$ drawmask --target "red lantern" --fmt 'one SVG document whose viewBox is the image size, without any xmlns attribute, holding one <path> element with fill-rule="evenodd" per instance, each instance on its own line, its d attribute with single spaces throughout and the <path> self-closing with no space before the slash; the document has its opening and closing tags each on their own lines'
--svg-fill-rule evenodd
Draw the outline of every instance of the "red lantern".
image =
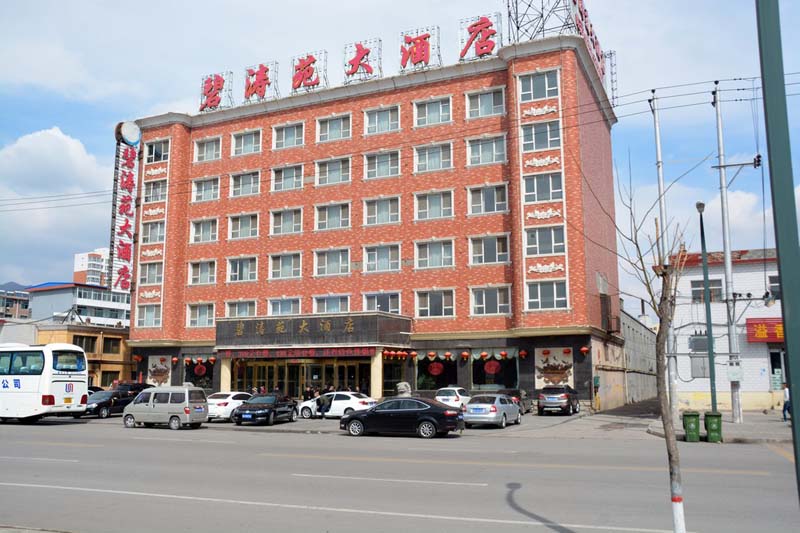
<svg viewBox="0 0 800 533">
<path fill-rule="evenodd" d="M 507 358 L 508 354 L 506 351 L 501 351 L 500 354 L 501 358 L 505 360 Z"/>
<path fill-rule="evenodd" d="M 546 349 L 542 351 L 543 355 L 549 355 L 551 353 L 549 349 Z"/>
<path fill-rule="evenodd" d="M 137 363 L 142 361 L 142 357 L 139 355 L 133 355 L 133 357 L 132 357 L 135 362 L 137 362 Z"/>
<path fill-rule="evenodd" d="M 407 352 L 403 351 L 399 351 L 401 352 L 398 352 L 398 355 L 401 360 L 405 360 L 407 357 Z"/>
<path fill-rule="evenodd" d="M 178 363 L 179 359 L 178 357 L 172 357 L 172 364 L 176 364 Z"/>
<path fill-rule="evenodd" d="M 209 358 L 209 362 L 212 364 L 215 364 L 216 360 L 217 360 L 216 357 L 213 356 Z"/>
<path fill-rule="evenodd" d="M 467 360 L 468 359 L 470 355 L 469 352 L 465 351 L 461 353 L 461 356 L 463 360 Z"/>
<path fill-rule="evenodd" d="M 499 362 L 495 360 L 489 360 L 484 365 L 484 371 L 486 374 L 493 375 L 497 374 L 501 370 L 501 366 Z"/>
<path fill-rule="evenodd" d="M 485 351 L 480 353 L 480 357 L 483 359 L 485 359 L 487 358 L 489 354 Z"/>
<path fill-rule="evenodd" d="M 389 351 L 387 350 L 383 350 L 382 355 L 385 357 L 383 358 L 388 358 L 389 354 Z"/>
<path fill-rule="evenodd" d="M 417 358 L 418 354 L 416 351 L 412 351 L 410 354 L 411 357 L 416 358 Z"/>
<path fill-rule="evenodd" d="M 528 353 L 526 350 L 520 350 L 519 353 L 519 355 L 521 359 L 525 359 L 527 357 Z"/>
<path fill-rule="evenodd" d="M 160 361 L 162 364 L 166 362 L 166 358 L 164 357 L 162 357 L 161 356 Z"/>
<path fill-rule="evenodd" d="M 447 361 L 451 360 L 452 354 L 451 352 L 445 352 L 444 356 Z"/>
<path fill-rule="evenodd" d="M 433 376 L 437 376 L 442 374 L 444 370 L 444 365 L 439 362 L 432 362 L 428 367 L 428 373 Z"/>
<path fill-rule="evenodd" d="M 432 351 L 429 351 L 427 355 L 430 360 L 433 360 L 436 356 L 436 352 Z"/>
<path fill-rule="evenodd" d="M 581 353 L 585 355 L 586 354 L 590 351 L 590 348 L 587 346 L 582 346 L 580 349 Z"/>
<path fill-rule="evenodd" d="M 192 361 L 191 358 L 188 357 L 184 359 L 185 364 L 187 365 L 191 364 Z"/>
<path fill-rule="evenodd" d="M 201 377 L 205 375 L 207 370 L 205 366 L 201 364 L 199 364 L 195 366 L 194 370 L 194 374 L 199 377 Z"/>
<path fill-rule="evenodd" d="M 569 348 L 565 348 L 564 350 L 563 348 L 563 353 L 565 354 L 569 354 L 571 353 L 571 349 Z"/>
<path fill-rule="evenodd" d="M 203 363 L 203 359 L 202 357 L 198 357 L 196 360 L 197 365 L 198 364 L 202 364 Z"/>
</svg>

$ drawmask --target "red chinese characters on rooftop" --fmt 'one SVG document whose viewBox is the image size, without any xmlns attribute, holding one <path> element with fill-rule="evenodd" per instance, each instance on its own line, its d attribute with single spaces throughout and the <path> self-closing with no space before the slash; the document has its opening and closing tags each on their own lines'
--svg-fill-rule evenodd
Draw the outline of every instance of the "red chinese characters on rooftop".
<svg viewBox="0 0 800 533">
<path fill-rule="evenodd" d="M 490 39 L 498 33 L 493 27 L 493 22 L 488 18 L 484 16 L 466 28 L 469 36 L 465 45 L 461 51 L 460 56 L 463 60 L 468 53 L 470 48 L 474 43 L 474 49 L 475 57 L 483 57 L 492 53 L 496 45 L 495 41 Z"/>
<path fill-rule="evenodd" d="M 222 102 L 222 92 L 225 87 L 225 78 L 219 74 L 214 74 L 205 78 L 203 82 L 201 101 L 199 111 L 209 111 L 219 108 Z"/>
<path fill-rule="evenodd" d="M 401 67 L 406 68 L 410 60 L 411 66 L 429 65 L 431 56 L 430 37 L 431 33 L 423 33 L 416 36 L 406 35 L 404 37 L 405 46 L 401 45 Z"/>
<path fill-rule="evenodd" d="M 309 88 L 317 87 L 320 83 L 320 79 L 316 69 L 316 64 L 317 60 L 314 55 L 308 54 L 305 58 L 301 58 L 293 65 L 294 73 L 292 79 L 292 89 L 297 90 L 303 87 Z"/>
<path fill-rule="evenodd" d="M 260 63 L 256 68 L 250 68 L 246 70 L 244 98 L 248 100 L 254 97 L 260 99 L 264 99 L 268 88 L 272 82 L 269 76 L 269 66 Z"/>
<path fill-rule="evenodd" d="M 361 70 L 370 76 L 374 72 L 373 68 L 369 63 L 369 55 L 372 49 L 364 47 L 360 42 L 355 44 L 356 49 L 355 54 L 347 63 L 349 67 L 345 72 L 345 76 L 352 76 Z"/>
</svg>

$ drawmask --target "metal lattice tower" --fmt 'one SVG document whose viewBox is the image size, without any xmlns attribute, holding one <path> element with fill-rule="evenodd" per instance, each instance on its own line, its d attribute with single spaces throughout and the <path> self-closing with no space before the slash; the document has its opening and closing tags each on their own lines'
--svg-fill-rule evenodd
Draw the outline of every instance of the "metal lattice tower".
<svg viewBox="0 0 800 533">
<path fill-rule="evenodd" d="M 516 43 L 536 39 L 565 34 L 576 34 L 577 30 L 571 6 L 571 0 L 507 0 L 508 14 L 508 37 L 509 43 Z"/>
<path fill-rule="evenodd" d="M 617 70 L 616 53 L 614 50 L 610 50 L 603 53 L 603 56 L 607 63 L 608 68 L 607 73 L 607 80 L 605 80 L 606 87 L 610 87 L 611 97 L 611 103 L 612 107 L 617 107 Z"/>
</svg>

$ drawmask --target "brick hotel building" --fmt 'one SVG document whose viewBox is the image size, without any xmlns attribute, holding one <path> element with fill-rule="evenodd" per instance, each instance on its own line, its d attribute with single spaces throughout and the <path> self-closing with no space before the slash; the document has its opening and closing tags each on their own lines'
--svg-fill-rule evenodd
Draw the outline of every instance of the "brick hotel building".
<svg viewBox="0 0 800 533">
<path fill-rule="evenodd" d="M 405 379 L 421 394 L 451 383 L 480 391 L 522 387 L 530 393 L 547 383 L 570 383 L 585 400 L 603 389 L 597 376 L 620 359 L 622 341 L 616 332 L 619 312 L 610 131 L 616 119 L 583 37 L 559 36 L 503 47 L 492 57 L 194 115 L 169 113 L 136 121 L 142 131 L 136 222 L 137 229 L 130 342 L 142 375 L 159 363 L 171 382 L 193 381 L 215 391 L 279 387 L 296 397 L 306 385 L 357 386 L 376 397 L 393 393 L 395 383 Z"/>
</svg>

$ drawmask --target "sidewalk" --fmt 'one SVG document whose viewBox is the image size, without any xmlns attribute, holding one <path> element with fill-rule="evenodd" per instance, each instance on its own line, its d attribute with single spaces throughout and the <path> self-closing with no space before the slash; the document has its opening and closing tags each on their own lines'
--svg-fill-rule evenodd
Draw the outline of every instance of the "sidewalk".
<svg viewBox="0 0 800 533">
<path fill-rule="evenodd" d="M 767 415 L 760 411 L 743 412 L 743 424 L 733 424 L 732 419 L 732 413 L 728 411 L 722 411 L 723 417 L 722 434 L 724 443 L 781 443 L 792 442 L 791 426 L 782 420 L 780 411 L 769 411 Z M 664 437 L 662 422 L 659 418 L 650 423 L 647 432 L 655 436 Z M 675 421 L 676 433 L 678 440 L 686 440 L 682 425 L 682 420 Z M 705 432 L 701 413 L 701 439 L 704 439 Z"/>
</svg>

